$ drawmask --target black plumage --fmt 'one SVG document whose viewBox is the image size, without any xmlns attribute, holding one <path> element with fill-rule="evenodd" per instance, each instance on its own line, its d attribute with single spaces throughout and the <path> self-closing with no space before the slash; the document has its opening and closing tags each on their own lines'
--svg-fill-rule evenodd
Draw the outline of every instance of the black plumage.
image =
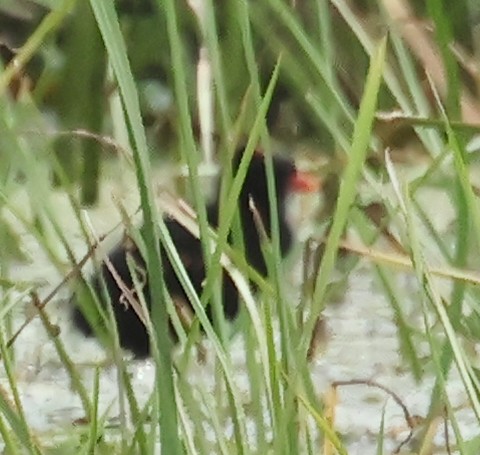
<svg viewBox="0 0 480 455">
<path fill-rule="evenodd" d="M 266 266 L 260 246 L 260 240 L 250 202 L 252 200 L 261 218 L 267 234 L 270 235 L 270 208 L 268 200 L 267 182 L 264 155 L 259 152 L 255 152 L 249 166 L 239 198 L 238 205 L 245 249 L 245 256 L 249 264 L 262 274 L 266 276 Z M 121 346 L 133 352 L 136 357 L 147 357 L 150 352 L 149 337 L 143 324 L 133 309 L 127 305 L 122 297 L 122 292 L 104 262 L 100 269 L 92 278 L 92 286 L 101 301 L 105 290 L 109 295 L 116 321 Z M 281 254 L 285 255 L 291 246 L 292 238 L 291 231 L 286 218 L 286 196 L 293 186 L 303 191 L 308 187 L 298 187 L 298 175 L 292 162 L 284 158 L 274 156 L 273 163 L 278 209 L 278 216 Z M 196 291 L 201 294 L 205 273 L 200 241 L 193 236 L 174 219 L 165 219 L 166 225 Z M 145 262 L 136 246 L 131 241 L 118 245 L 109 255 L 109 259 L 121 279 L 130 290 L 134 288 L 133 282 L 127 262 L 127 253 L 132 257 L 140 270 L 146 271 Z M 227 274 L 223 276 L 223 304 L 225 317 L 230 320 L 235 318 L 239 309 L 239 299 L 237 290 Z M 165 283 L 172 298 L 178 298 L 183 302 L 189 302 L 164 251 L 161 247 Z M 73 310 L 73 322 L 85 335 L 92 335 L 93 331 L 80 308 L 76 305 Z M 219 202 L 217 198 L 207 209 L 210 225 L 216 227 Z M 148 307 L 150 308 L 150 291 L 148 283 L 148 277 L 144 276 L 142 290 Z M 237 154 L 234 164 L 234 170 L 238 165 L 241 155 Z M 207 306 L 207 314 L 212 321 L 211 309 Z M 171 323 L 172 337 L 176 338 Z M 102 281 L 106 286 L 102 291 Z"/>
</svg>

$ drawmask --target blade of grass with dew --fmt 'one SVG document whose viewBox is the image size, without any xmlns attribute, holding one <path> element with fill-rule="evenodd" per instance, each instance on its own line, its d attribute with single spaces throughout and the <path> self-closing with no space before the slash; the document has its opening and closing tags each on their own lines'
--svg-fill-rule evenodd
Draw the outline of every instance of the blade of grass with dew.
<svg viewBox="0 0 480 455">
<path fill-rule="evenodd" d="M 162 452 L 179 454 L 184 453 L 178 432 L 177 417 L 172 370 L 171 350 L 172 342 L 168 334 L 168 315 L 166 307 L 162 305 L 163 297 L 167 292 L 163 281 L 162 264 L 160 256 L 152 192 L 149 182 L 150 172 L 145 134 L 143 129 L 137 93 L 127 58 L 126 47 L 122 37 L 117 16 L 112 3 L 101 0 L 91 0 L 90 2 L 105 44 L 119 87 L 128 122 L 129 129 L 132 139 L 134 159 L 142 208 L 144 216 L 145 242 L 149 253 L 146 259 L 148 271 L 151 277 L 160 278 L 151 280 L 151 293 L 152 301 L 157 303 L 153 305 L 152 312 L 158 349 L 154 356 L 156 364 L 156 371 L 157 379 L 155 384 L 161 409 L 158 419 Z"/>
<path fill-rule="evenodd" d="M 351 206 L 356 196 L 356 186 L 367 155 L 370 138 L 376 107 L 378 93 L 382 79 L 383 64 L 385 60 L 387 41 L 385 37 L 379 45 L 376 53 L 371 61 L 357 120 L 355 124 L 351 147 L 349 155 L 349 161 L 343 175 L 336 207 L 330 232 L 327 241 L 323 257 L 319 268 L 315 286 L 312 309 L 305 326 L 305 330 L 302 340 L 302 351 L 306 354 L 314 326 L 325 305 L 324 297 L 331 274 L 334 268 L 338 246 L 343 233 Z"/>
</svg>

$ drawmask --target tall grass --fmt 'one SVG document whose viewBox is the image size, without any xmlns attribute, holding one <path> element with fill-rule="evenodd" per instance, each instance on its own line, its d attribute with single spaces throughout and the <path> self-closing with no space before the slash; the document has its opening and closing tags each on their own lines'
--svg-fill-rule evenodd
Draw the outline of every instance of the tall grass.
<svg viewBox="0 0 480 455">
<path fill-rule="evenodd" d="M 470 346 L 479 342 L 478 279 L 468 270 L 478 267 L 480 221 L 475 184 L 476 156 L 466 151 L 472 133 L 479 129 L 478 75 L 465 65 L 468 56 L 475 63 L 474 14 L 465 18 L 449 16 L 445 2 L 372 2 L 367 7 L 340 0 L 293 3 L 279 0 L 260 2 L 197 2 L 193 5 L 167 0 L 135 4 L 148 9 L 149 28 L 155 23 L 158 54 L 153 60 L 171 87 L 176 158 L 188 168 L 186 192 L 197 214 L 196 221 L 170 207 L 169 215 L 181 218 L 200 239 L 207 273 L 202 294 L 197 295 L 156 204 L 151 148 L 166 150 L 154 142 L 141 106 L 133 36 L 140 18 L 124 12 L 134 4 L 91 0 L 87 5 L 69 1 L 45 6 L 48 11 L 0 75 L 0 145 L 8 151 L 1 163 L 0 207 L 33 236 L 62 276 L 74 267 L 81 268 L 56 217 L 49 172 L 53 170 L 61 183 L 92 253 L 95 247 L 81 213 L 80 203 L 94 200 L 90 176 L 99 173 L 96 150 L 119 139 L 132 162 L 144 225 L 141 230 L 124 223 L 143 250 L 150 279 L 153 307 L 146 324 L 152 340 L 155 377 L 151 398 L 140 404 L 114 331 L 107 342 L 117 368 L 120 409 L 120 432 L 107 428 L 107 416 L 99 414 L 101 370 L 97 366 L 91 391 L 85 387 L 81 369 L 74 362 L 34 291 L 31 299 L 74 389 L 80 395 L 88 430 L 63 432 L 61 450 L 91 453 L 201 453 L 348 453 L 348 441 L 336 432 L 334 403 L 321 397 L 306 354 L 314 352 L 316 329 L 337 287 L 331 276 L 340 269 L 346 282 L 360 263 L 371 265 L 383 298 L 393 310 L 403 365 L 419 384 L 429 375 L 435 378 L 424 423 L 409 444 L 413 453 L 428 453 L 436 420 L 442 415 L 455 437 L 455 448 L 469 454 L 476 441 L 466 441 L 447 387 L 452 374 L 459 377 L 475 422 L 480 422 L 479 383 Z M 67 34 L 77 7 L 81 9 L 103 41 L 96 50 L 95 68 L 84 67 L 86 78 L 105 73 L 108 96 L 117 96 L 120 103 L 99 103 L 81 111 L 105 127 L 101 135 L 89 130 L 84 134 L 93 144 L 82 189 L 79 197 L 69 175 L 68 162 L 54 153 L 53 138 L 43 121 L 45 106 L 59 110 L 56 100 L 25 86 L 16 100 L 9 92 L 20 68 L 44 47 L 62 46 L 51 41 L 63 24 Z M 271 157 L 276 145 L 276 123 L 294 118 L 298 124 L 289 147 L 307 149 L 312 165 L 327 162 L 317 173 L 335 174 L 341 186 L 324 195 L 326 211 L 316 221 L 314 236 L 321 254 L 305 274 L 302 289 L 309 290 L 298 307 L 290 303 L 292 294 L 285 284 L 276 218 L 277 205 Z M 1 252 L 2 325 L 8 328 L 0 338 L 0 349 L 6 381 L 0 385 L 0 432 L 6 453 L 54 453 L 55 445 L 34 434 L 22 403 L 21 382 L 16 380 L 13 335 L 11 292 L 23 288 L 35 291 L 35 283 L 14 283 L 8 278 L 15 245 L 21 242 L 12 228 L 0 224 Z M 272 215 L 271 237 L 261 246 L 267 262 L 268 278 L 261 277 L 246 264 L 235 207 L 250 159 L 259 143 L 266 150 L 269 197 Z M 177 318 L 163 278 L 160 246 L 165 249 L 197 317 L 214 356 L 211 388 L 192 378 L 192 369 L 208 368 L 190 361 L 199 330 L 181 334 L 182 350 L 173 357 L 167 320 Z M 225 267 L 239 288 L 245 309 L 234 329 L 243 342 L 245 363 L 241 372 L 231 355 L 231 327 L 224 321 L 219 280 Z M 211 164 L 209 152 L 198 145 L 211 143 L 215 135 L 218 161 L 223 165 L 218 229 L 214 233 L 207 222 L 204 168 Z M 431 187 L 448 196 L 455 214 L 449 232 L 437 233 L 437 222 L 420 194 Z M 389 421 L 385 413 L 378 415 L 377 453 L 386 453 Z M 73 116 L 59 121 L 61 129 L 74 130 L 92 123 L 75 122 L 74 96 L 61 98 Z M 190 70 L 196 67 L 201 49 L 208 93 L 199 93 Z M 413 296 L 400 285 L 399 262 L 417 279 Z M 237 174 L 232 177 L 231 160 L 239 142 L 247 145 Z M 30 211 L 14 205 L 14 196 L 23 189 L 27 192 Z M 397 159 L 402 149 L 421 149 L 407 165 Z M 68 55 L 67 75 L 83 62 L 80 55 Z M 419 302 L 413 313 L 421 316 L 422 324 L 415 323 L 405 300 Z M 451 284 L 446 292 L 434 277 L 438 270 Z M 198 98 L 207 98 L 199 114 L 210 118 L 196 121 Z M 206 316 L 205 305 L 211 301 L 215 315 L 213 325 Z M 35 122 L 35 134 L 47 139 L 36 141 L 27 123 Z M 368 209 L 381 205 L 381 221 Z M 464 1 L 458 11 L 468 12 L 474 7 Z M 68 93 L 69 81 L 64 79 L 60 93 Z M 76 23 L 78 37 L 83 33 L 81 20 Z M 255 282 L 258 292 L 252 293 L 248 280 Z M 272 116 L 280 102 L 279 117 Z M 244 373 L 246 385 L 238 381 Z M 369 378 L 341 378 L 356 381 Z"/>
</svg>

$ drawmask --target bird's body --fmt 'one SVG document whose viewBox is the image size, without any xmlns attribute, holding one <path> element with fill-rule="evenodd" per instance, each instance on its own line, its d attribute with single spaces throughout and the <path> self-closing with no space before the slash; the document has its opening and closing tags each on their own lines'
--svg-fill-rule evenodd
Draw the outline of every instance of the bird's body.
<svg viewBox="0 0 480 455">
<path fill-rule="evenodd" d="M 260 240 L 251 206 L 252 201 L 261 219 L 265 230 L 270 236 L 270 214 L 264 156 L 257 152 L 252 159 L 238 201 L 238 205 L 245 249 L 246 261 L 261 274 L 266 276 L 266 266 L 260 246 Z M 107 291 L 115 317 L 121 347 L 133 352 L 136 357 L 147 357 L 150 353 L 149 337 L 144 325 L 135 312 L 122 298 L 122 291 L 104 262 L 92 280 L 92 286 L 102 302 Z M 179 254 L 184 266 L 197 293 L 201 294 L 205 276 L 205 269 L 200 241 L 173 219 L 166 219 L 165 223 Z M 291 244 L 291 231 L 286 219 L 285 199 L 294 179 L 297 175 L 292 162 L 275 156 L 274 169 L 279 221 L 280 247 L 283 256 L 287 253 Z M 132 241 L 115 247 L 108 256 L 109 261 L 126 287 L 133 290 L 134 286 L 127 262 L 128 254 L 132 258 L 140 271 L 138 278 L 143 284 L 142 291 L 148 308 L 150 309 L 150 293 L 148 276 L 146 276 L 146 264 L 136 245 Z M 165 251 L 161 248 L 164 281 L 172 298 L 188 304 L 188 300 Z M 235 318 L 239 309 L 238 292 L 228 275 L 224 273 L 223 286 L 223 305 L 225 317 L 230 320 Z M 75 305 L 73 315 L 74 324 L 86 335 L 92 335 L 93 331 L 80 308 Z M 210 226 L 216 227 L 218 215 L 218 198 L 207 209 Z M 206 309 L 208 317 L 212 319 L 211 310 L 208 305 Z M 177 338 L 171 324 L 172 337 Z M 101 289 L 104 282 L 105 288 Z"/>
</svg>

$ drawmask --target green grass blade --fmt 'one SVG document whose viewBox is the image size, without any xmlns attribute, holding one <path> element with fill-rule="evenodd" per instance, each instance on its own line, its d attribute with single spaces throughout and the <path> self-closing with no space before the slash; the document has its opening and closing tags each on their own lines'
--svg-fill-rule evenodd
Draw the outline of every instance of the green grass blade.
<svg viewBox="0 0 480 455">
<path fill-rule="evenodd" d="M 378 93 L 382 79 L 382 73 L 387 44 L 385 37 L 380 44 L 375 55 L 372 59 L 359 112 L 354 131 L 349 155 L 350 159 L 344 173 L 330 232 L 317 276 L 312 305 L 312 309 L 305 326 L 302 351 L 306 353 L 310 339 L 316 321 L 325 305 L 324 298 L 328 283 L 335 264 L 338 246 L 345 227 L 350 209 L 356 197 L 356 186 L 369 149 L 370 137 L 376 106 Z"/>
<path fill-rule="evenodd" d="M 157 365 L 157 376 L 156 387 L 161 408 L 159 417 L 161 445 L 163 453 L 182 453 L 183 449 L 178 432 L 177 418 L 171 360 L 171 350 L 172 342 L 168 334 L 168 315 L 166 306 L 162 304 L 166 290 L 163 282 L 162 267 L 160 257 L 153 198 L 150 185 L 150 170 L 146 140 L 142 124 L 137 92 L 128 62 L 126 48 L 121 33 L 117 16 L 112 3 L 99 0 L 91 0 L 91 5 L 100 29 L 120 90 L 132 139 L 134 160 L 136 168 L 139 189 L 144 217 L 145 238 L 148 254 L 146 261 L 150 277 L 160 277 L 150 280 L 151 286 L 152 301 L 157 302 L 152 309 L 152 319 L 154 323 L 156 340 L 159 351 L 155 358 Z"/>
</svg>

